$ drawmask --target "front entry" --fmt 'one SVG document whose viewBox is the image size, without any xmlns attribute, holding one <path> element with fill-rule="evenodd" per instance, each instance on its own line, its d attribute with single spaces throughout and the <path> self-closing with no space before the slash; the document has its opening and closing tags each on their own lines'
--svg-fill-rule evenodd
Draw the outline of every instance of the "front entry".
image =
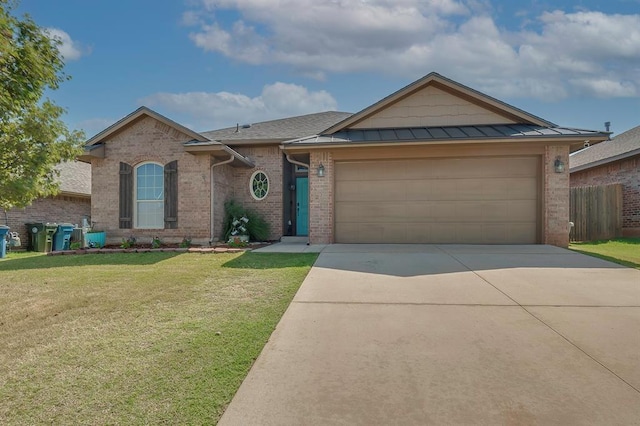
<svg viewBox="0 0 640 426">
<path fill-rule="evenodd" d="M 296 236 L 308 236 L 308 210 L 309 206 L 308 191 L 308 177 L 296 177 Z"/>
</svg>

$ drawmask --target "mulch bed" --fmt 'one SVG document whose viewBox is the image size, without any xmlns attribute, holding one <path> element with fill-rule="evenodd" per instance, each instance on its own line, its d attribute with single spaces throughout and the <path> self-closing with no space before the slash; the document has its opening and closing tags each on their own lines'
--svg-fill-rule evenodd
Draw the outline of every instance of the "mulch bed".
<svg viewBox="0 0 640 426">
<path fill-rule="evenodd" d="M 245 247 L 232 247 L 228 245 L 219 245 L 212 247 L 199 247 L 195 246 L 187 248 L 183 247 L 164 245 L 159 248 L 152 248 L 150 244 L 140 244 L 130 248 L 121 248 L 119 245 L 109 244 L 102 248 L 90 248 L 73 250 L 53 251 L 46 254 L 50 256 L 61 255 L 105 254 L 110 253 L 136 253 L 159 252 L 197 253 L 205 254 L 236 253 L 247 251 L 267 246 L 272 243 L 267 242 L 262 243 L 251 243 Z"/>
</svg>

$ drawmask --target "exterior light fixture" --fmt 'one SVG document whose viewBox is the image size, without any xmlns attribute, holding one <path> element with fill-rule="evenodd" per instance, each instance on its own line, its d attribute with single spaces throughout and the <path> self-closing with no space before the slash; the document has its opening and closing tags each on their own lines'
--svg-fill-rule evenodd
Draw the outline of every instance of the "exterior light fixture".
<svg viewBox="0 0 640 426">
<path fill-rule="evenodd" d="M 321 162 L 317 169 L 317 176 L 320 177 L 324 177 L 325 175 L 325 168 L 323 164 Z"/>
<path fill-rule="evenodd" d="M 563 161 L 562 161 L 560 157 L 557 157 L 554 163 L 554 168 L 556 173 L 563 173 L 565 169 L 565 165 Z"/>
</svg>

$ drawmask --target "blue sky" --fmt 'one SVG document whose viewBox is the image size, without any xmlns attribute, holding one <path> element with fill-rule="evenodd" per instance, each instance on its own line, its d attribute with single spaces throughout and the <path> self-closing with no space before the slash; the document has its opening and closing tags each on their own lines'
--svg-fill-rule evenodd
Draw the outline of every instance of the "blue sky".
<svg viewBox="0 0 640 426">
<path fill-rule="evenodd" d="M 615 134 L 640 125 L 640 0 L 575 1 L 553 0 L 267 0 L 22 0 L 16 14 L 27 13 L 64 43 L 62 48 L 71 80 L 47 95 L 69 111 L 65 119 L 71 127 L 85 129 L 88 138 L 143 104 L 195 130 L 201 131 L 326 110 L 358 111 L 432 71 L 437 72 L 560 125 L 603 130 L 605 121 L 611 121 Z"/>
</svg>

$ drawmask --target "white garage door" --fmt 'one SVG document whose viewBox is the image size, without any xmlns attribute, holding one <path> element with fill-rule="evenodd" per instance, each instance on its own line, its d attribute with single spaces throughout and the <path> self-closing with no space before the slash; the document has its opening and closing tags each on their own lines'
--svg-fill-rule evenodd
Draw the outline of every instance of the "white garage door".
<svg viewBox="0 0 640 426">
<path fill-rule="evenodd" d="M 539 157 L 493 157 L 489 158 L 430 159 L 339 162 L 335 163 L 335 240 L 339 243 L 455 243 L 478 244 L 528 244 L 537 242 L 539 205 Z"/>
</svg>

